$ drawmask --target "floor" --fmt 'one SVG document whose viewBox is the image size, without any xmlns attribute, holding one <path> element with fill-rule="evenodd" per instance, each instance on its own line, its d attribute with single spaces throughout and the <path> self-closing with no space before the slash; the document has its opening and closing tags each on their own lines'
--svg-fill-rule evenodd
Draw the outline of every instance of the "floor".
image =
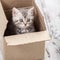
<svg viewBox="0 0 60 60">
<path fill-rule="evenodd" d="M 45 21 L 47 30 L 52 38 L 50 41 L 46 41 L 45 46 L 46 44 L 45 53 L 45 59 L 43 60 L 60 60 L 60 0 L 36 0 L 34 1 L 38 4 L 36 5 L 40 7 L 38 8 L 42 9 L 40 10 L 43 15 L 45 19 L 43 20 Z M 1 47 L 1 43 L 2 43 L 0 40 L 0 60 L 3 60 L 2 56 Z M 2 39 L 1 37 L 0 39 Z"/>
</svg>

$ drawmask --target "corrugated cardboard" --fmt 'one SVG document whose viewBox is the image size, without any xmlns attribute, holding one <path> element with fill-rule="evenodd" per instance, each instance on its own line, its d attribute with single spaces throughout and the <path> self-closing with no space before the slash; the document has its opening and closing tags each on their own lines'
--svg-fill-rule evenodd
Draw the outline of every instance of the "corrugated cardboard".
<svg viewBox="0 0 60 60">
<path fill-rule="evenodd" d="M 6 28 L 7 20 L 2 7 L 1 2 L 0 3 L 0 36 L 3 36 L 4 32 L 4 31 Z"/>
<path fill-rule="evenodd" d="M 33 0 L 2 0 L 0 3 L 0 19 L 1 17 L 0 22 L 1 20 L 0 25 L 0 34 L 2 35 L 3 39 L 4 43 L 3 41 L 4 46 L 2 47 L 4 47 L 4 51 L 3 56 L 4 54 L 4 60 L 40 60 L 38 59 L 43 60 L 44 59 L 44 55 L 45 43 L 46 40 L 50 39 L 49 35 L 46 30 L 44 22 L 43 17 L 39 9 L 36 5 L 36 3 L 33 4 Z M 7 21 L 6 17 L 4 13 L 5 10 L 8 10 L 15 6 L 16 7 L 20 7 L 30 6 L 34 5 L 35 7 L 36 13 L 38 17 L 39 21 L 37 19 L 36 22 L 37 26 L 35 26 L 41 30 L 38 32 L 29 33 L 20 35 L 5 36 L 4 35 L 3 37 L 4 33 L 6 27 Z M 2 7 L 3 4 L 3 9 Z"/>
</svg>

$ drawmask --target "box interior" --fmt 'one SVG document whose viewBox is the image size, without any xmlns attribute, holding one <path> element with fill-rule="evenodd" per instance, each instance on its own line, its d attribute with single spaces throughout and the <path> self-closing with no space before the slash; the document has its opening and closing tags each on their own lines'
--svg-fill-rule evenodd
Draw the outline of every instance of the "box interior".
<svg viewBox="0 0 60 60">
<path fill-rule="evenodd" d="M 33 2 L 33 0 L 11 0 L 13 1 L 7 0 L 8 1 L 2 0 L 2 3 L 5 14 L 7 18 L 8 22 L 5 32 L 4 36 L 14 35 L 15 34 L 10 32 L 9 31 L 8 28 L 9 30 L 9 25 L 12 20 L 12 14 L 11 9 L 14 7 L 20 8 L 25 7 L 29 7 L 34 5 Z M 34 24 L 36 31 L 37 32 L 46 30 L 45 26 L 42 20 L 43 20 L 43 16 L 42 18 L 40 14 L 42 13 L 39 13 L 38 9 L 35 7 L 35 11 L 34 9 L 35 13 L 35 20 Z M 9 33 L 7 34 L 8 31 Z M 25 1 L 25 2 L 24 3 L 24 1 Z M 43 24 L 43 25 L 42 26 L 42 24 Z M 13 29 L 13 31 L 14 31 L 14 30 Z"/>
</svg>

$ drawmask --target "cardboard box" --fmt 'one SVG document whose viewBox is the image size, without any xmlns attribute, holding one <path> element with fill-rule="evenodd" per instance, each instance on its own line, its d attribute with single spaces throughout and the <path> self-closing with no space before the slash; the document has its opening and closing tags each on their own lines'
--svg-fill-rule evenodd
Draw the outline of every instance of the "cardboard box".
<svg viewBox="0 0 60 60">
<path fill-rule="evenodd" d="M 4 0 L 0 1 L 0 34 L 3 38 L 3 48 L 4 46 L 3 51 L 4 60 L 39 60 L 37 59 L 41 60 L 45 59 L 44 58 L 45 42 L 45 41 L 50 39 L 50 37 L 47 31 L 46 32 L 46 28 L 44 22 L 44 18 L 41 13 L 35 2 L 33 4 L 33 0 Z M 35 8 L 35 10 L 37 15 L 36 26 L 39 30 L 39 32 L 30 33 L 19 35 L 5 36 L 4 35 L 5 30 L 8 22 L 7 18 L 9 18 L 10 14 L 9 16 L 7 15 L 11 13 L 8 12 L 8 14 L 4 12 L 7 10 L 11 9 L 11 8 L 15 6 L 16 7 L 21 7 L 34 6 Z"/>
</svg>

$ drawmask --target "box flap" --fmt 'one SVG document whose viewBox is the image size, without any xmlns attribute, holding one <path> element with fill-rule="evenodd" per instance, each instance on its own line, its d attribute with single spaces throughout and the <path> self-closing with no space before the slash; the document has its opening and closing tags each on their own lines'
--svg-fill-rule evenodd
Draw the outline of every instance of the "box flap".
<svg viewBox="0 0 60 60">
<path fill-rule="evenodd" d="M 46 32 L 48 31 L 41 31 L 43 32 L 30 33 L 29 33 L 18 35 L 11 36 L 5 37 L 5 42 L 6 40 L 7 45 L 18 45 L 31 43 L 36 42 L 45 41 L 50 39 L 50 37 L 48 33 Z"/>
<path fill-rule="evenodd" d="M 40 1 L 34 0 L 34 2 L 39 9 L 42 15 L 43 17 L 44 15 L 43 10 L 44 6 L 43 8 L 43 2 L 42 4 L 43 0 L 38 0 Z"/>
<path fill-rule="evenodd" d="M 46 5 L 43 3 L 44 2 L 44 0 L 40 0 L 38 1 L 36 0 L 34 2 L 35 5 L 38 7 L 43 17 L 44 17 L 44 23 L 45 23 L 46 30 L 48 31 L 49 34 L 49 31 L 48 31 L 48 26 L 47 26 L 46 18 L 45 17 L 44 11 L 46 10 L 44 8 L 45 8 L 44 5 Z M 44 4 L 44 5 L 43 5 Z"/>
<path fill-rule="evenodd" d="M 18 7 L 31 6 L 33 1 L 33 0 L 1 0 L 2 2 L 2 4 L 5 10 L 6 10 L 10 9 L 14 7 Z"/>
<path fill-rule="evenodd" d="M 43 14 L 42 13 L 43 9 L 42 11 L 41 4 L 39 7 L 36 1 L 33 2 L 33 3 L 38 15 L 41 23 L 40 23 L 42 27 L 41 31 L 42 30 L 46 30 L 46 27 Z"/>
<path fill-rule="evenodd" d="M 7 22 L 6 17 L 3 10 L 1 2 L 0 3 L 0 36 L 3 36 L 4 34 L 4 33 L 6 26 Z"/>
</svg>

